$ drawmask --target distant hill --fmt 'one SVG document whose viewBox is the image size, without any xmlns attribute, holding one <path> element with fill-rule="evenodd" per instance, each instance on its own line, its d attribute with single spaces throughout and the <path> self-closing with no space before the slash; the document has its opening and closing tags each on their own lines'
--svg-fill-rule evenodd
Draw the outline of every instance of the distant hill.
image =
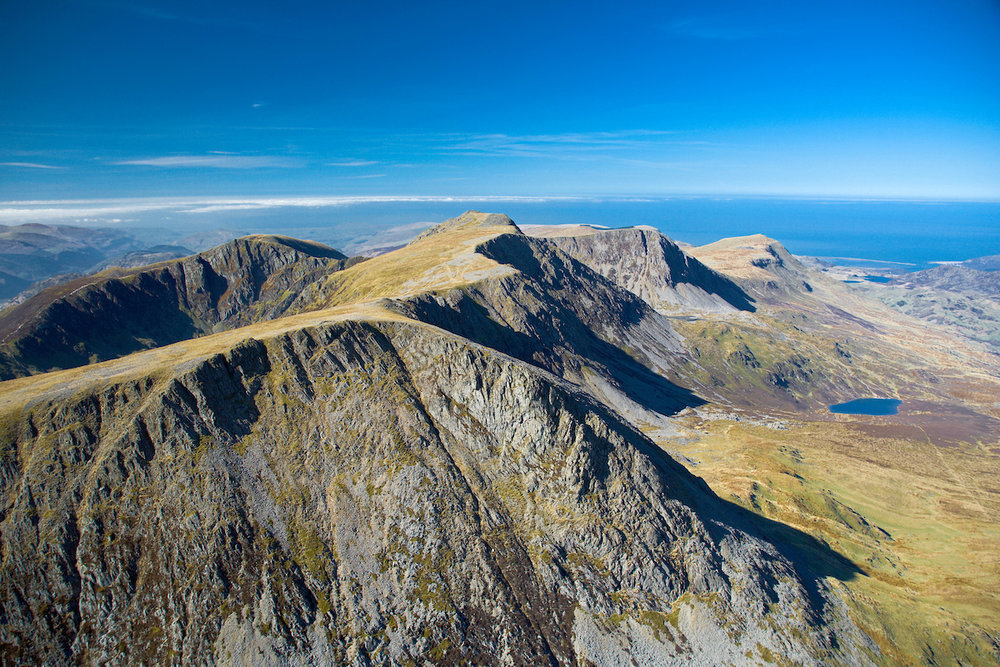
<svg viewBox="0 0 1000 667">
<path fill-rule="evenodd" d="M 980 258 L 985 261 L 973 260 L 960 264 L 952 264 L 939 266 L 929 269 L 902 275 L 892 281 L 893 285 L 915 288 L 930 288 L 968 295 L 975 295 L 991 297 L 1000 297 L 1000 271 L 986 269 L 972 268 L 979 266 L 989 266 L 992 258 Z"/>
<path fill-rule="evenodd" d="M 949 264 L 903 275 L 893 280 L 883 289 L 876 289 L 871 292 L 894 309 L 934 324 L 948 327 L 955 332 L 987 345 L 1000 353 L 1000 271 L 988 268 L 999 265 L 1000 255 L 973 259 L 959 264 Z"/>
<path fill-rule="evenodd" d="M 106 259 L 97 265 L 97 272 L 111 267 L 135 268 L 192 255 L 195 251 L 186 247 L 178 245 L 158 245 L 143 249 L 130 252 Z"/>
<path fill-rule="evenodd" d="M 174 243 L 149 246 L 142 232 L 104 227 L 97 228 L 31 223 L 4 227 L 0 225 L 0 303 L 15 299 L 19 302 L 48 287 L 115 266 L 131 268 L 182 257 L 217 246 L 245 234 L 233 230 L 215 229 L 190 235 Z"/>
<path fill-rule="evenodd" d="M 1000 255 L 994 255 L 990 256 L 987 256 L 975 258 L 962 262 L 962 266 L 970 269 L 974 269 L 982 271 L 1000 271 Z"/>
<path fill-rule="evenodd" d="M 687 253 L 713 269 L 737 281 L 754 297 L 769 302 L 780 301 L 812 290 L 810 283 L 810 271 L 779 242 L 760 234 L 750 236 L 726 238 L 707 245 L 689 248 Z"/>
<path fill-rule="evenodd" d="M 34 223 L 0 228 L 0 278 L 5 279 L 0 285 L 0 300 L 11 298 L 35 282 L 61 274 L 87 271 L 106 258 L 140 249 L 143 243 L 129 233 L 113 229 L 102 229 L 47 225 Z"/>
<path fill-rule="evenodd" d="M 193 233 L 176 240 L 178 245 L 189 248 L 197 252 L 203 251 L 223 244 L 227 242 L 247 235 L 245 232 L 228 229 L 215 229 L 206 231 Z"/>
</svg>

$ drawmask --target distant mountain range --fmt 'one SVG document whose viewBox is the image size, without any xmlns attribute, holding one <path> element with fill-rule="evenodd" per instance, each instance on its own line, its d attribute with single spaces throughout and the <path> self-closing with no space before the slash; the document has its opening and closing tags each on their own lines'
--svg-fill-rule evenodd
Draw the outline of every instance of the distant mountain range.
<svg viewBox="0 0 1000 667">
<path fill-rule="evenodd" d="M 195 255 L 134 268 L 113 268 L 43 290 L 0 315 L 0 464 L 0 653 L 5 663 L 476 664 L 825 664 L 988 663 L 997 658 L 997 538 L 1000 365 L 976 344 L 896 310 L 796 259 L 776 240 L 757 235 L 683 248 L 651 228 L 536 227 L 525 233 L 505 215 L 470 212 L 433 227 L 399 250 L 354 259 L 321 244 L 270 235 L 241 237 Z M 875 394 L 901 398 L 899 417 L 833 416 L 825 406 Z"/>
<path fill-rule="evenodd" d="M 1000 271 L 1000 255 L 991 255 L 967 260 L 961 263 L 961 265 L 967 268 L 983 271 Z"/>
<path fill-rule="evenodd" d="M 0 276 L 3 280 L 0 299 L 11 298 L 35 282 L 60 274 L 84 271 L 113 255 L 134 251 L 140 247 L 140 242 L 129 234 L 107 229 L 88 229 L 65 226 L 54 226 L 38 224 L 26 224 L 0 228 Z"/>
</svg>

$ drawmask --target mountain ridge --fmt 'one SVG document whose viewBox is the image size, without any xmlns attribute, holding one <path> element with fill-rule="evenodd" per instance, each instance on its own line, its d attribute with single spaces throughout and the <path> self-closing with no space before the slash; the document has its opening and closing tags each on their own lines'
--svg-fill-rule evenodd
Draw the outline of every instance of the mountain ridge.
<svg viewBox="0 0 1000 667">
<path fill-rule="evenodd" d="M 0 313 L 0 376 L 7 378 L 45 370 L 77 366 L 176 341 L 282 314 L 305 286 L 332 271 L 340 270 L 353 262 L 344 255 L 321 244 L 272 235 L 258 235 L 241 238 L 189 257 L 133 269 L 113 269 L 48 288 L 35 296 Z"/>
<path fill-rule="evenodd" d="M 974 662 L 988 653 L 989 621 L 949 627 L 895 650 L 901 632 L 932 627 L 889 616 L 909 590 L 905 559 L 925 543 L 836 489 L 845 467 L 821 477 L 794 420 L 807 418 L 854 433 L 845 453 L 867 444 L 861 434 L 893 434 L 881 453 L 940 463 L 937 441 L 952 455 L 987 451 L 997 370 L 970 350 L 943 340 L 836 282 L 817 279 L 763 236 L 726 244 L 753 271 L 726 279 L 755 301 L 756 310 L 670 318 L 608 276 L 608 265 L 523 233 L 508 217 L 470 212 L 439 225 L 401 249 L 358 263 L 327 257 L 279 313 L 98 363 L 0 382 L 0 614 L 0 648 L 7 661 L 162 661 L 340 664 L 461 663 L 548 664 L 714 664 L 787 660 L 812 664 L 889 664 L 953 650 Z M 820 416 L 826 401 L 878 385 L 920 407 L 899 418 Z M 705 458 L 718 441 L 738 440 L 749 426 L 776 433 L 773 475 L 759 435 L 723 460 L 748 462 L 735 481 Z M 952 393 L 960 394 L 953 413 L 981 443 L 976 449 L 939 437 L 940 405 Z M 633 239 L 617 246 L 639 263 L 661 242 L 651 234 L 593 232 Z M 991 493 L 981 486 L 948 504 L 985 515 Z M 901 468 L 882 472 L 893 492 L 908 493 Z M 963 479 L 988 468 L 980 457 Z M 649 279 L 677 265 L 653 265 Z"/>
<path fill-rule="evenodd" d="M 611 230 L 595 229 L 580 235 L 572 234 L 565 230 L 559 230 L 554 234 L 544 228 L 532 233 L 546 238 L 571 255 L 623 287 L 636 294 L 664 314 L 691 312 L 702 314 L 713 312 L 732 313 L 740 310 L 751 311 L 755 310 L 747 295 L 736 285 L 682 250 L 677 244 L 653 228 L 627 228 Z"/>
</svg>

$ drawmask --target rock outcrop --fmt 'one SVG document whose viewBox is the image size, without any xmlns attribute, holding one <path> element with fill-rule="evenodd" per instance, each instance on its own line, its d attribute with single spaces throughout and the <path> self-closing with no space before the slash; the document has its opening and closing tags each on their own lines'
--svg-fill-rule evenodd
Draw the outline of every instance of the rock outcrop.
<svg viewBox="0 0 1000 667">
<path fill-rule="evenodd" d="M 832 580 L 850 580 L 861 572 L 829 547 L 787 525 L 780 529 L 714 494 L 639 430 L 718 395 L 733 375 L 764 397 L 795 389 L 802 367 L 774 376 L 798 341 L 753 350 L 728 330 L 699 329 L 700 344 L 638 296 L 547 240 L 525 236 L 509 218 L 470 212 L 431 230 L 403 249 L 351 265 L 343 256 L 285 239 L 245 239 L 203 255 L 112 278 L 50 301 L 125 320 L 141 294 L 190 318 L 182 340 L 105 362 L 0 384 L 0 654 L 4 663 L 396 664 L 736 664 L 781 658 L 793 663 L 862 665 L 879 658 L 878 647 L 852 620 Z"/>
<path fill-rule="evenodd" d="M 445 290 L 390 301 L 385 306 L 408 317 L 435 325 L 479 343 L 496 348 L 588 389 L 600 400 L 641 421 L 657 421 L 656 415 L 668 415 L 705 402 L 697 393 L 701 385 L 679 386 L 694 362 L 668 320 L 641 299 L 577 261 L 547 241 L 509 232 L 495 237 L 476 247 L 476 253 L 512 270 L 499 277 Z"/>
<path fill-rule="evenodd" d="M 636 295 L 664 314 L 703 313 L 732 313 L 740 310 L 751 311 L 755 309 L 750 298 L 733 282 L 685 253 L 678 245 L 655 229 L 643 227 L 609 230 L 594 230 L 589 234 L 544 236 L 562 250 L 627 290 Z"/>
<path fill-rule="evenodd" d="M 49 288 L 0 315 L 0 378 L 11 378 L 54 369 L 75 367 L 209 333 L 280 316 L 307 285 L 353 263 L 342 254 L 321 244 L 275 236 L 248 236 L 190 257 L 131 270 L 114 269 Z"/>
</svg>

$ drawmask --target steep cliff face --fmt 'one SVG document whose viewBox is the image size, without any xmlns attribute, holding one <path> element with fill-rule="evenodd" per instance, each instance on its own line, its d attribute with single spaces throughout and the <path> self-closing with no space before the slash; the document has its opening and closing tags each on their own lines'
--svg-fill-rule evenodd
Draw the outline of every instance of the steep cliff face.
<svg viewBox="0 0 1000 667">
<path fill-rule="evenodd" d="M 544 240 L 517 234 L 501 234 L 475 247 L 476 253 L 510 269 L 499 277 L 459 287 L 392 301 L 387 306 L 393 310 L 503 351 L 582 386 L 607 403 L 641 421 L 657 421 L 657 415 L 670 415 L 686 407 L 705 403 L 696 392 L 701 386 L 681 387 L 678 383 L 693 361 L 668 320 L 635 295 L 619 287 Z"/>
<path fill-rule="evenodd" d="M 0 642 L 6 662 L 158 662 L 377 664 L 489 662 L 495 664 L 727 663 L 780 655 L 792 661 L 866 663 L 874 648 L 822 585 L 820 575 L 854 576 L 849 566 L 809 570 L 790 546 L 777 547 L 760 539 L 749 515 L 718 499 L 642 435 L 572 386 L 530 365 L 425 325 L 401 322 L 345 322 L 298 329 L 209 354 L 175 375 L 150 351 L 142 373 L 105 378 L 88 394 L 22 390 L 29 402 L 8 401 L 3 410 Z"/>
<path fill-rule="evenodd" d="M 751 300 L 735 283 L 685 253 L 673 242 L 654 228 L 631 228 L 630 229 L 596 230 L 589 234 L 544 236 L 568 254 L 644 300 L 660 312 L 671 314 L 692 313 L 732 313 L 739 310 L 754 311 Z"/>
<path fill-rule="evenodd" d="M 727 319 L 714 312 L 702 317 L 670 318 L 652 308 L 650 304 L 564 252 L 548 238 L 535 238 L 516 233 L 501 233 L 473 247 L 476 254 L 510 270 L 487 279 L 392 300 L 391 309 L 501 350 L 579 385 L 638 423 L 662 424 L 662 416 L 709 402 L 795 409 L 824 406 L 856 391 L 866 391 L 880 372 L 856 368 L 850 350 L 867 363 L 866 351 L 839 340 L 800 329 L 801 317 L 790 326 L 761 313 Z M 621 254 L 640 252 L 635 245 L 624 245 Z"/>
<path fill-rule="evenodd" d="M 339 252 L 318 244 L 274 236 L 256 236 L 239 239 L 197 255 L 130 271 L 119 269 L 70 282 L 42 292 L 0 316 L 0 376 L 5 379 L 60 368 L 70 368 L 209 333 L 280 316 L 307 285 L 352 263 Z"/>
</svg>

